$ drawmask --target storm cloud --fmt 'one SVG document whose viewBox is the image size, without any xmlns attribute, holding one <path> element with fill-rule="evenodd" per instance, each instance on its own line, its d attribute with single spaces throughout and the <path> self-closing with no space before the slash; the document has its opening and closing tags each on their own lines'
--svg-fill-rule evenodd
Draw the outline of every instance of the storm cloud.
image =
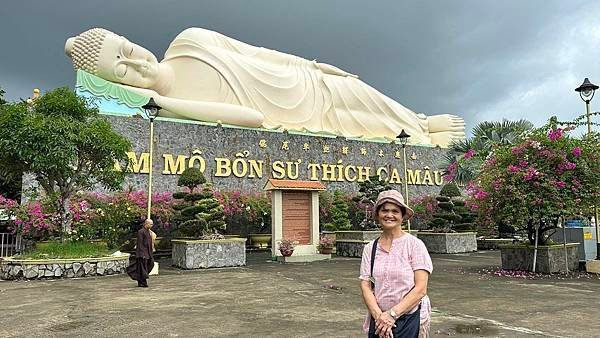
<svg viewBox="0 0 600 338">
<path fill-rule="evenodd" d="M 5 1 L 0 9 L 0 84 L 9 100 L 29 97 L 33 88 L 48 90 L 61 86 L 73 87 L 75 80 L 73 68 L 64 52 L 65 39 L 93 27 L 102 27 L 123 35 L 153 52 L 160 59 L 172 39 L 185 28 L 196 27 L 211 29 L 245 42 L 332 64 L 354 74 L 380 91 L 415 111 L 431 114 L 454 113 L 464 117 L 469 128 L 484 120 L 515 119 L 526 118 L 538 125 L 554 114 L 565 120 L 583 113 L 584 104 L 573 90 L 587 77 L 596 84 L 600 84 L 600 2 L 580 1 L 441 1 L 362 1 L 350 0 L 320 1 L 242 0 L 220 1 L 34 1 Z M 600 98 L 592 102 L 592 107 L 600 105 Z"/>
</svg>

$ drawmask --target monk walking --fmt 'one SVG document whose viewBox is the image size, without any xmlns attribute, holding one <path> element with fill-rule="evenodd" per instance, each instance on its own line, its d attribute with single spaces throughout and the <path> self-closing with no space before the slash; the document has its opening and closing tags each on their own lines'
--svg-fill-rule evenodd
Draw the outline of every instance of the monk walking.
<svg viewBox="0 0 600 338">
<path fill-rule="evenodd" d="M 149 277 L 149 273 L 152 269 L 154 265 L 153 250 L 152 231 L 150 230 L 153 225 L 153 221 L 150 219 L 146 219 L 142 228 L 137 232 L 136 257 L 136 261 L 127 268 L 128 275 L 134 280 L 138 281 L 138 287 L 148 287 L 147 280 Z"/>
</svg>

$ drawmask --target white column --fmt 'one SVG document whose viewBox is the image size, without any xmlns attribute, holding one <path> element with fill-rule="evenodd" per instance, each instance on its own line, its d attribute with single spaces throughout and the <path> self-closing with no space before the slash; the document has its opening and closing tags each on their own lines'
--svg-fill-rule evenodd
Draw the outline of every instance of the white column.
<svg viewBox="0 0 600 338">
<path fill-rule="evenodd" d="M 282 190 L 274 190 L 272 193 L 272 209 L 271 213 L 272 219 L 272 257 L 281 256 L 281 254 L 277 248 L 277 242 L 281 240 L 283 235 L 282 214 Z"/>
<path fill-rule="evenodd" d="M 311 204 L 310 209 L 310 213 L 311 235 L 311 244 L 317 246 L 319 245 L 319 196 L 318 191 L 312 191 L 310 200 Z"/>
</svg>

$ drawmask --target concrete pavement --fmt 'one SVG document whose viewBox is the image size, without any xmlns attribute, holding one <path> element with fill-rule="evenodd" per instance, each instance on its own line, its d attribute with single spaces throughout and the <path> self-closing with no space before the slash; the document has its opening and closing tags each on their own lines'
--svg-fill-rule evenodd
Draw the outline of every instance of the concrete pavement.
<svg viewBox="0 0 600 338">
<path fill-rule="evenodd" d="M 247 267 L 196 271 L 183 271 L 168 267 L 168 259 L 161 262 L 161 274 L 152 278 L 148 289 L 137 288 L 135 283 L 123 275 L 73 280 L 44 280 L 25 282 L 0 281 L 0 337 L 58 336 L 63 337 L 92 336 L 123 337 L 143 336 L 164 337 L 364 337 L 360 330 L 365 311 L 359 292 L 357 276 L 361 259 L 351 258 L 336 258 L 330 261 L 301 264 L 283 264 L 270 261 L 268 253 L 248 253 Z M 546 277 L 533 280 L 494 275 L 500 263 L 499 252 L 491 251 L 460 255 L 433 255 L 434 272 L 431 278 L 429 292 L 433 304 L 432 337 L 600 337 L 600 278 L 596 275 L 577 274 L 564 277 Z"/>
</svg>

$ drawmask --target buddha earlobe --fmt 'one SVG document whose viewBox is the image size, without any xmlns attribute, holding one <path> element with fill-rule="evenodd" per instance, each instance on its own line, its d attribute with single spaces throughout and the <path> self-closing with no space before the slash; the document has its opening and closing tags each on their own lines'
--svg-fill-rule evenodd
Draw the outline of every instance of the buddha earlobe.
<svg viewBox="0 0 600 338">
<path fill-rule="evenodd" d="M 71 57 L 72 55 L 72 54 L 74 43 L 76 39 L 75 37 L 68 38 L 65 44 L 65 52 L 67 56 Z"/>
</svg>

